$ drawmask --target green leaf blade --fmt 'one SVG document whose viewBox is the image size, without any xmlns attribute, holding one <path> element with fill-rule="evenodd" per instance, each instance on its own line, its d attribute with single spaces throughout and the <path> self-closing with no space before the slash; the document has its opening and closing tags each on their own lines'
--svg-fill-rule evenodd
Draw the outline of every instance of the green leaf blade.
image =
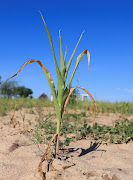
<svg viewBox="0 0 133 180">
<path fill-rule="evenodd" d="M 65 62 L 64 61 L 62 48 L 61 37 L 60 31 L 59 31 L 60 45 L 60 70 L 63 81 L 64 80 L 64 76 L 65 74 L 64 75 L 65 71 Z"/>
<path fill-rule="evenodd" d="M 84 50 L 77 58 L 76 64 L 72 74 L 70 78 L 68 83 L 67 88 L 70 89 L 70 86 L 73 78 L 78 66 L 84 55 L 85 54 L 87 54 L 88 60 L 88 66 L 89 68 L 90 60 L 90 54 L 88 50 Z"/>
<path fill-rule="evenodd" d="M 66 48 L 64 59 L 64 64 L 66 64 L 66 60 L 67 50 L 67 45 Z"/>
<path fill-rule="evenodd" d="M 54 60 L 55 64 L 56 71 L 58 83 L 61 84 L 59 83 L 63 84 L 63 82 L 59 69 L 56 58 L 53 45 L 52 38 L 52 37 L 48 29 L 43 17 L 40 11 L 39 12 L 40 14 L 44 23 L 45 28 L 48 36 L 51 47 Z"/>
<path fill-rule="evenodd" d="M 46 24 L 42 15 L 40 11 L 39 12 L 40 14 L 44 23 L 45 27 L 49 40 L 51 46 L 52 52 L 54 59 L 56 71 L 58 84 L 58 102 L 61 109 L 62 103 L 62 99 L 64 88 L 64 82 L 60 71 L 58 66 L 54 50 L 53 45 L 52 38 Z"/>
<path fill-rule="evenodd" d="M 66 70 L 65 79 L 67 79 L 67 75 L 72 61 L 78 46 L 81 39 L 83 35 L 84 31 L 83 31 L 81 35 L 75 48 L 71 56 L 67 65 Z"/>
</svg>

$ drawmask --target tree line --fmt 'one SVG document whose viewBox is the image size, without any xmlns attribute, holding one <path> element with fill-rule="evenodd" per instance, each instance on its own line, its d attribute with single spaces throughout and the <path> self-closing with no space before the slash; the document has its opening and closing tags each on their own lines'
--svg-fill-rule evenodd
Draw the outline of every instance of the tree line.
<svg viewBox="0 0 133 180">
<path fill-rule="evenodd" d="M 32 98 L 33 91 L 29 88 L 27 88 L 24 86 L 19 86 L 17 81 L 9 81 L 5 83 L 0 87 L 0 96 L 5 97 L 11 98 L 14 97 L 22 97 L 26 98 L 28 97 Z M 0 75 L 0 84 L 2 84 L 2 79 Z"/>
</svg>

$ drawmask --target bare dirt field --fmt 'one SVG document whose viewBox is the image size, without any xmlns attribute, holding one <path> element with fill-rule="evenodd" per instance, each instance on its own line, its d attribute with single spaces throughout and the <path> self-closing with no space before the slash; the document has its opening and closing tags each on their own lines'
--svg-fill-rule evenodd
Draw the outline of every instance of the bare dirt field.
<svg viewBox="0 0 133 180">
<path fill-rule="evenodd" d="M 88 138 L 75 142 L 71 142 L 69 146 L 64 148 L 64 153 L 68 155 L 58 159 L 53 160 L 53 166 L 54 170 L 46 173 L 46 179 L 49 180 L 99 180 L 133 180 L 133 144 L 132 142 L 121 144 L 109 144 L 105 142 L 91 140 Z M 38 165 L 42 156 L 46 149 L 47 145 L 42 143 L 39 147 L 33 142 L 31 132 L 30 134 L 30 129 L 34 127 L 35 120 L 38 116 L 35 108 L 31 109 L 24 109 L 16 111 L 13 117 L 13 112 L 9 112 L 7 116 L 0 117 L 0 180 L 42 180 L 38 172 Z M 114 121 L 120 117 L 120 114 L 112 114 L 104 115 L 98 114 L 95 121 L 100 124 L 113 125 Z M 43 108 L 43 114 L 47 116 L 48 113 L 55 114 L 54 109 L 52 108 Z M 92 124 L 93 122 L 93 118 L 89 117 L 88 121 Z M 10 120 L 13 119 L 13 123 L 9 125 Z M 55 116 L 52 116 L 52 119 L 56 121 Z M 42 168 L 45 170 L 45 161 Z M 126 117 L 129 119 L 133 118 L 132 116 Z"/>
</svg>

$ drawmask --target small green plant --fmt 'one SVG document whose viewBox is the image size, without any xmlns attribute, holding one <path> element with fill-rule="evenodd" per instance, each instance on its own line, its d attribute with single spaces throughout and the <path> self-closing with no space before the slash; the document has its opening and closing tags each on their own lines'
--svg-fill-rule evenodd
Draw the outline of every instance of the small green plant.
<svg viewBox="0 0 133 180">
<path fill-rule="evenodd" d="M 25 124 L 24 126 L 25 117 L 25 114 L 22 114 L 21 110 L 20 113 L 20 114 L 22 118 L 23 124 L 23 130 L 24 128 Z"/>
<path fill-rule="evenodd" d="M 56 58 L 53 45 L 52 38 L 46 24 L 42 15 L 40 11 L 41 16 L 45 26 L 46 30 L 50 43 L 54 60 L 56 71 L 58 85 L 58 89 L 56 90 L 53 79 L 52 78 L 50 73 L 46 67 L 38 60 L 34 60 L 32 59 L 26 62 L 16 74 L 6 80 L 6 82 L 10 79 L 16 76 L 27 64 L 31 63 L 36 62 L 41 66 L 49 84 L 52 94 L 54 102 L 55 109 L 57 118 L 57 122 L 56 135 L 55 134 L 56 140 L 56 147 L 55 154 L 58 154 L 59 146 L 59 136 L 62 118 L 65 110 L 65 108 L 70 97 L 70 96 L 75 89 L 76 88 L 80 88 L 86 92 L 90 97 L 93 103 L 95 108 L 95 113 L 96 111 L 96 107 L 95 102 L 93 98 L 89 92 L 84 88 L 79 86 L 71 88 L 70 88 L 72 80 L 74 76 L 78 66 L 84 55 L 85 54 L 87 55 L 88 59 L 88 65 L 90 62 L 90 54 L 88 50 L 84 50 L 77 58 L 76 64 L 74 69 L 71 75 L 67 85 L 66 86 L 66 82 L 68 74 L 69 69 L 74 56 L 77 48 L 82 37 L 83 33 L 82 33 L 76 46 L 66 66 L 66 57 L 67 51 L 65 52 L 65 56 L 63 56 L 62 46 L 61 39 L 61 35 L 59 30 L 60 48 L 60 70 L 56 59 Z"/>
<path fill-rule="evenodd" d="M 45 133 L 48 134 L 55 134 L 56 132 L 56 123 L 55 123 L 50 120 L 46 121 L 46 123 L 44 125 Z"/>
<path fill-rule="evenodd" d="M 32 139 L 35 144 L 41 143 L 45 142 L 45 137 L 44 139 L 45 135 L 44 137 L 44 131 L 43 133 L 42 128 L 41 130 L 39 126 L 37 126 L 33 129 L 31 129 L 31 132 L 34 138 L 35 139 Z"/>
<path fill-rule="evenodd" d="M 1 114 L 2 116 L 6 116 L 7 114 L 6 113 L 7 109 L 8 108 L 4 107 L 2 113 Z"/>
<path fill-rule="evenodd" d="M 65 133 L 65 139 L 63 143 L 63 146 L 69 146 L 69 145 L 73 140 L 75 138 L 71 137 L 73 138 L 69 138 Z"/>
<path fill-rule="evenodd" d="M 33 109 L 32 109 L 28 112 L 31 114 L 35 114 L 35 113 Z"/>
<path fill-rule="evenodd" d="M 55 134 L 56 130 L 56 123 L 52 122 L 51 119 L 51 112 L 48 111 L 48 113 L 46 117 L 45 116 L 43 112 L 43 110 L 41 106 L 39 105 L 38 105 L 36 110 L 38 115 L 38 119 L 37 117 L 35 120 L 36 123 L 34 124 L 35 128 L 31 129 L 31 132 L 33 136 L 33 139 L 32 139 L 35 144 L 38 144 L 38 146 L 39 148 L 39 144 L 46 142 L 44 143 L 48 143 L 47 142 L 50 138 L 51 136 L 52 138 L 51 133 L 52 135 Z"/>
</svg>

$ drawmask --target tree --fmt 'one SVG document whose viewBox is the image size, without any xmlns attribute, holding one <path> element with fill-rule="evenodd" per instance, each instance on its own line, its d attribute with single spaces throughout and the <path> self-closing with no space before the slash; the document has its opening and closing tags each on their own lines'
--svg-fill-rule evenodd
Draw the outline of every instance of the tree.
<svg viewBox="0 0 133 180">
<path fill-rule="evenodd" d="M 18 82 L 16 81 L 10 81 L 3 84 L 2 83 L 1 79 L 1 75 L 0 78 L 0 85 L 2 84 L 2 85 L 0 88 L 0 94 L 6 97 L 11 98 L 13 95 L 14 97 L 18 95 L 21 97 L 25 97 L 25 98 L 29 96 L 32 97 L 31 94 L 32 96 L 33 92 L 31 89 L 27 88 L 24 86 L 18 86 Z"/>
<path fill-rule="evenodd" d="M 6 83 L 2 85 L 1 90 L 1 94 L 8 97 L 8 98 L 12 98 L 11 97 L 16 95 L 16 88 L 18 83 L 15 81 L 8 81 L 10 82 L 6 82 Z M 1 77 L 0 79 L 0 85 L 1 83 Z"/>
<path fill-rule="evenodd" d="M 24 98 L 28 97 L 28 96 L 33 94 L 33 91 L 31 89 L 27 88 L 24 87 L 26 86 L 18 86 L 16 89 L 17 95 L 21 96 L 19 97 L 24 97 Z"/>
</svg>

